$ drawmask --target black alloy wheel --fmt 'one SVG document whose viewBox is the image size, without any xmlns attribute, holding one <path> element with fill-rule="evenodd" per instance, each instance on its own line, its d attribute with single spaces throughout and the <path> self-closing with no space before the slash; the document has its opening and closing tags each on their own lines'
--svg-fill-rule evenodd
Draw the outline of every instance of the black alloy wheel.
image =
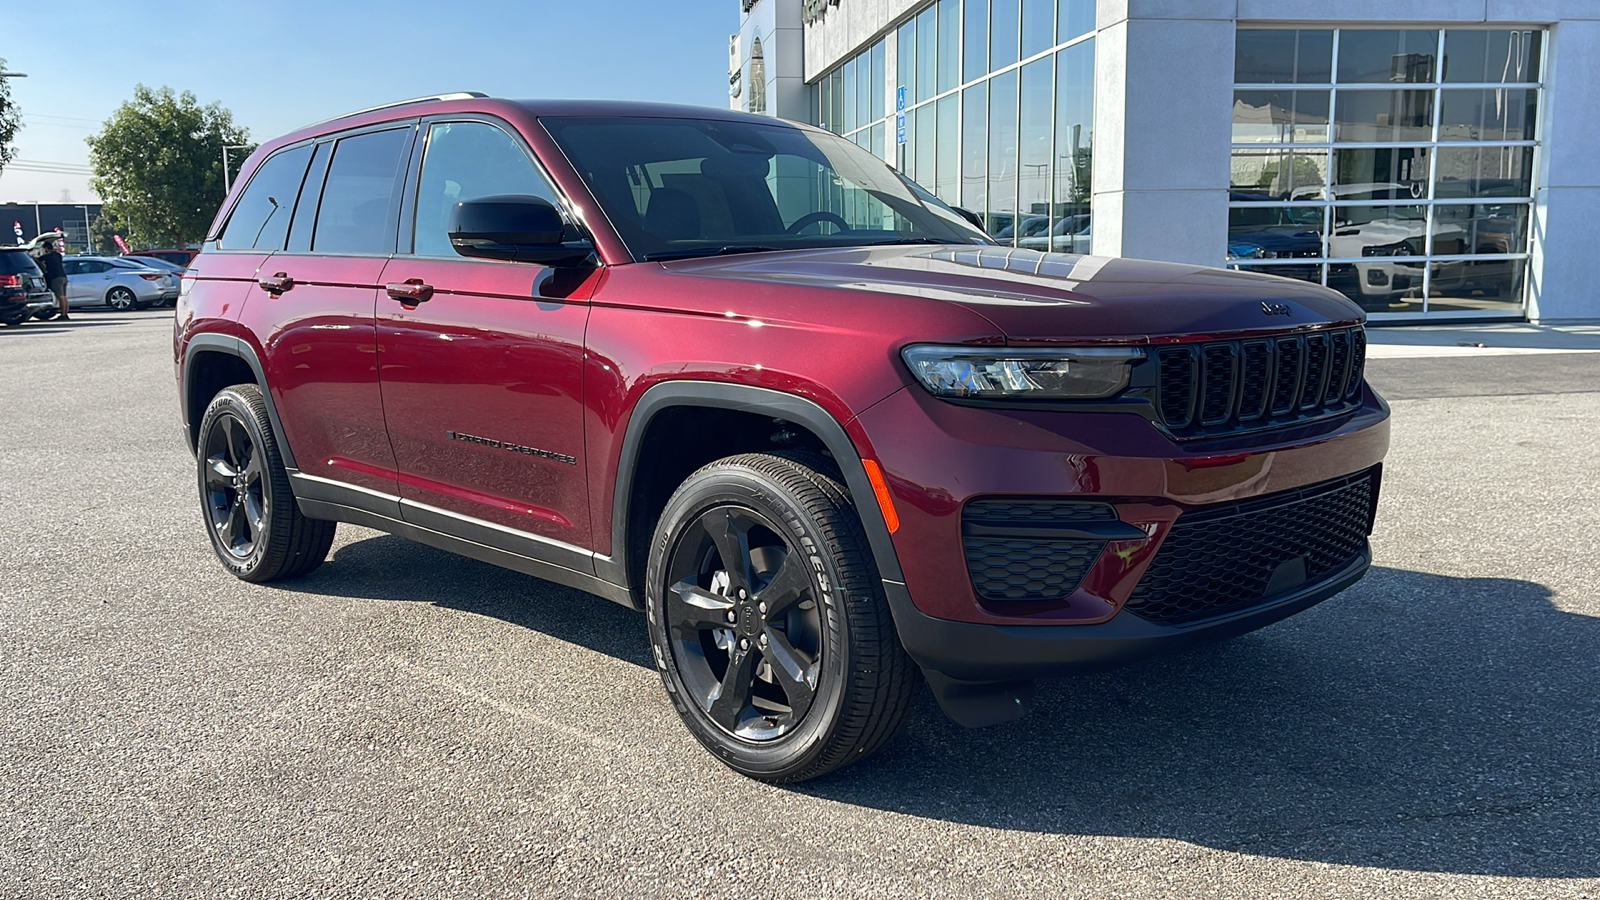
<svg viewBox="0 0 1600 900">
<path fill-rule="evenodd" d="M 324 562 L 335 535 L 336 522 L 306 518 L 297 506 L 271 425 L 264 395 L 255 384 L 242 384 L 223 389 L 212 399 L 201 422 L 197 444 L 197 469 L 199 493 L 207 531 L 214 551 L 223 564 L 235 577 L 254 582 L 264 582 L 306 574 Z"/>
<path fill-rule="evenodd" d="M 218 545 L 239 561 L 247 560 L 255 553 L 257 543 L 262 537 L 268 511 L 260 454 L 241 420 L 233 412 L 224 412 L 216 418 L 201 450 L 204 462 L 203 487 L 209 522 Z"/>
<path fill-rule="evenodd" d="M 666 690 L 689 731 L 726 765 L 748 776 L 775 782 L 794 782 L 816 777 L 868 756 L 899 730 L 920 684 L 920 672 L 899 644 L 878 573 L 852 501 L 829 459 L 808 454 L 784 452 L 734 456 L 712 463 L 688 477 L 668 501 L 658 521 L 648 559 L 646 609 L 654 656 Z"/>
<path fill-rule="evenodd" d="M 755 510 L 731 505 L 708 508 L 683 529 L 669 566 L 665 616 L 675 660 L 690 697 L 713 722 L 729 734 L 752 741 L 767 741 L 792 732 L 813 704 L 824 646 L 814 579 L 805 555 L 796 551 L 774 523 Z"/>
</svg>

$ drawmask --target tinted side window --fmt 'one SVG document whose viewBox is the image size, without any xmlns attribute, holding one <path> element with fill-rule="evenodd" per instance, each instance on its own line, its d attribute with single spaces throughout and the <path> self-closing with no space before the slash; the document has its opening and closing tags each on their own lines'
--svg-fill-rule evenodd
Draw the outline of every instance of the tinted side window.
<svg viewBox="0 0 1600 900">
<path fill-rule="evenodd" d="M 81 274 L 82 270 L 79 262 L 75 260 L 63 260 L 63 271 L 67 276 L 71 276 Z"/>
<path fill-rule="evenodd" d="M 224 249 L 249 249 L 278 250 L 283 248 L 291 214 L 311 153 L 311 147 L 302 146 L 283 151 L 266 160 L 257 170 L 235 208 L 219 238 L 219 246 Z"/>
<path fill-rule="evenodd" d="M 391 252 L 394 246 L 394 225 L 398 197 L 397 182 L 411 134 L 407 128 L 358 135 L 340 140 L 334 150 L 318 211 L 312 245 L 312 252 L 339 254 L 377 254 Z"/>
<path fill-rule="evenodd" d="M 419 183 L 415 229 L 415 253 L 419 255 L 456 257 L 447 235 L 448 217 L 455 204 L 464 200 L 500 194 L 536 195 L 556 203 L 555 195 L 518 143 L 501 129 L 482 122 L 435 123 L 431 128 Z"/>
</svg>

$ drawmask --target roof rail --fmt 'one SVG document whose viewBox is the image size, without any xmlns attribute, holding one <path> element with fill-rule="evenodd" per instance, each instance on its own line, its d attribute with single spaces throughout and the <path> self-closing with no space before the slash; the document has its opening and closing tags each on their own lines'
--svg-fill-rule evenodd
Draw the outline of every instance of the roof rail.
<svg viewBox="0 0 1600 900">
<path fill-rule="evenodd" d="M 423 103 L 442 101 L 487 98 L 487 94 L 474 91 L 462 91 L 412 98 L 378 105 L 341 114 L 311 123 L 302 128 L 309 128 L 342 119 L 377 111 Z"/>
</svg>

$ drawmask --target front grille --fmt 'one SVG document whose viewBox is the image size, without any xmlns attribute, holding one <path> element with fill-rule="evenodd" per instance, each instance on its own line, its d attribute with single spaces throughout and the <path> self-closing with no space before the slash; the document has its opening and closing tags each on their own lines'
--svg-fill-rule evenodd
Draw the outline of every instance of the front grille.
<svg viewBox="0 0 1600 900">
<path fill-rule="evenodd" d="M 977 594 L 986 601 L 1039 602 L 1059 600 L 1073 593 L 1104 547 L 1106 541 L 1066 538 L 1045 534 L 1054 526 L 1071 526 L 1089 523 L 1116 523 L 1118 519 L 1115 509 L 1108 503 L 1045 499 L 998 498 L 972 501 L 963 510 L 963 547 L 969 574 Z"/>
<path fill-rule="evenodd" d="M 1146 620 L 1164 624 L 1183 624 L 1255 605 L 1273 595 L 1319 579 L 1343 568 L 1363 551 L 1371 526 L 1378 488 L 1377 469 L 1339 479 L 1239 503 L 1224 504 L 1184 514 L 1177 519 L 1125 607 Z"/>
<path fill-rule="evenodd" d="M 1363 328 L 1358 327 L 1261 340 L 1219 341 L 1169 346 L 1157 349 L 1157 406 L 1163 426 L 1176 438 L 1196 438 L 1293 424 L 1353 410 L 1358 403 L 1363 374 L 1366 342 Z"/>
</svg>

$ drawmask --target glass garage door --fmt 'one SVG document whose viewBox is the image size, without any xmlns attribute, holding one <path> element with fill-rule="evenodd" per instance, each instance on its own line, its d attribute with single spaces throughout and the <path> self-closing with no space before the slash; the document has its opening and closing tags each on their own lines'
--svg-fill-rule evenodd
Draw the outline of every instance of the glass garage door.
<svg viewBox="0 0 1600 900">
<path fill-rule="evenodd" d="M 1239 29 L 1233 110 L 1227 266 L 1322 283 L 1351 297 L 1377 318 L 1520 316 L 1524 310 L 1541 88 L 1542 31 L 1525 29 Z"/>
</svg>

